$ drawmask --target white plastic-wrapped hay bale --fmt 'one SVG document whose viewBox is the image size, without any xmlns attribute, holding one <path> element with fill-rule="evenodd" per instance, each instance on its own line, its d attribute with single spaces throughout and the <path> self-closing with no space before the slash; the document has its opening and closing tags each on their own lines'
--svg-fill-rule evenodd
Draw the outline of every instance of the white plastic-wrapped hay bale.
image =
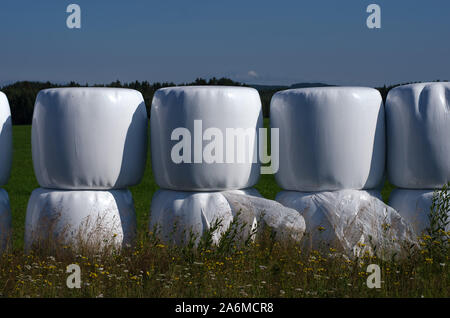
<svg viewBox="0 0 450 318">
<path fill-rule="evenodd" d="M 276 93 L 272 98 L 270 110 L 271 128 L 279 128 L 279 169 L 275 176 L 277 182 L 283 189 L 297 191 L 330 191 L 344 189 L 372 189 L 377 187 L 382 181 L 385 163 L 385 132 L 384 109 L 380 93 L 376 89 L 360 87 L 321 87 L 313 88 L 292 89 Z"/>
<path fill-rule="evenodd" d="M 212 231 L 212 238 L 214 243 L 218 243 L 222 234 L 227 230 L 233 219 L 233 214 L 230 206 L 224 196 L 219 192 L 187 192 L 167 190 L 159 190 L 153 195 L 151 206 L 149 228 L 150 231 L 156 231 L 157 235 L 165 242 L 180 245 L 186 244 L 192 240 L 197 244 L 205 232 Z M 211 230 L 215 227 L 215 231 Z"/>
<path fill-rule="evenodd" d="M 109 88 L 58 88 L 42 90 L 38 93 L 33 114 L 32 133 L 32 152 L 35 175 L 41 187 L 59 189 L 87 190 L 102 189 L 119 189 L 139 183 L 143 175 L 147 152 L 147 113 L 141 92 L 129 89 Z"/>
<path fill-rule="evenodd" d="M 386 257 L 401 252 L 403 243 L 415 243 L 415 237 L 410 226 L 395 210 L 382 202 L 380 193 L 376 191 L 354 190 L 339 190 L 341 191 L 307 192 L 283 191 L 277 194 L 276 200 L 286 206 L 296 210 L 304 217 L 306 225 L 304 244 L 309 249 L 319 249 L 332 247 L 349 256 L 362 256 L 364 252 L 373 253 L 376 246 L 375 252 L 381 257 Z"/>
<path fill-rule="evenodd" d="M 391 192 L 389 200 L 389 205 L 393 208 L 407 221 L 411 224 L 415 232 L 416 236 L 420 236 L 427 233 L 425 232 L 430 225 L 430 216 L 433 199 L 434 190 L 420 190 L 396 189 Z M 450 223 L 445 227 L 445 231 L 450 231 Z M 450 211 L 448 211 L 446 216 L 450 217 Z"/>
<path fill-rule="evenodd" d="M 0 255 L 11 243 L 11 235 L 12 225 L 11 227 L 12 218 L 9 199 L 8 194 L 5 190 L 0 188 Z"/>
<path fill-rule="evenodd" d="M 12 124 L 10 108 L 7 97 L 4 93 L 0 92 L 0 153 L 1 151 L 0 160 L 0 185 L 6 184 L 9 178 L 11 169 L 12 159 Z"/>
<path fill-rule="evenodd" d="M 151 133 L 152 165 L 156 182 L 161 188 L 179 191 L 211 191 L 248 188 L 256 184 L 260 174 L 260 165 L 257 159 L 257 144 L 258 128 L 262 128 L 262 116 L 261 103 L 258 92 L 252 88 L 217 86 L 188 86 L 158 89 L 154 96 L 151 109 Z"/>
<path fill-rule="evenodd" d="M 136 219 L 132 196 L 129 190 L 89 191 L 54 190 L 39 188 L 32 192 L 27 209 L 25 229 L 25 246 L 27 250 L 37 244 L 58 244 L 69 245 L 75 248 L 83 246 L 90 248 L 121 247 L 131 243 L 135 236 L 136 228 Z"/>
<path fill-rule="evenodd" d="M 401 86 L 391 89 L 387 97 L 386 106 L 387 140 L 388 150 L 387 164 L 389 181 L 400 188 L 417 189 L 427 189 L 440 188 L 450 180 L 450 83 L 421 83 Z"/>
<path fill-rule="evenodd" d="M 285 207 L 277 202 L 262 198 L 258 191 L 252 188 L 238 190 L 233 190 L 218 192 L 185 192 L 169 190 L 158 190 L 153 197 L 150 216 L 150 231 L 154 231 L 163 241 L 179 245 L 186 244 L 193 239 L 196 244 L 205 232 L 215 230 L 211 233 L 213 242 L 217 244 L 225 232 L 233 224 L 232 232 L 236 243 L 243 242 L 249 239 L 254 239 L 267 226 L 274 230 L 277 239 L 285 239 L 289 238 L 298 241 L 302 238 L 305 228 L 305 223 L 302 217 L 294 210 Z"/>
</svg>

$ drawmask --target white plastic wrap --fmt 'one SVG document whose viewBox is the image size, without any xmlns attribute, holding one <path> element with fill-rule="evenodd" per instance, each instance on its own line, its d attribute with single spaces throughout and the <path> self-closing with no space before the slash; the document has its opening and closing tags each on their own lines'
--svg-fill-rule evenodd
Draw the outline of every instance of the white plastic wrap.
<svg viewBox="0 0 450 318">
<path fill-rule="evenodd" d="M 140 92 L 129 89 L 107 88 L 58 88 L 40 91 L 36 100 L 33 117 L 32 132 L 32 152 L 35 175 L 40 185 L 46 188 L 79 190 L 110 189 L 125 188 L 139 183 L 143 175 L 147 152 L 147 115 L 143 98 Z"/>
<path fill-rule="evenodd" d="M 418 190 L 396 189 L 391 192 L 389 200 L 389 205 L 397 211 L 404 219 L 410 223 L 418 237 L 426 233 L 426 230 L 430 224 L 429 220 L 434 190 Z M 445 230 L 450 232 L 450 223 Z M 450 211 L 446 214 L 450 217 Z"/>
<path fill-rule="evenodd" d="M 274 231 L 276 239 L 281 240 L 290 239 L 299 242 L 302 238 L 305 231 L 305 222 L 303 217 L 294 209 L 287 208 L 275 201 L 266 199 L 251 193 L 239 193 L 235 191 L 224 191 L 223 194 L 232 208 L 234 218 L 238 220 L 237 225 L 238 233 L 244 241 L 250 236 L 254 238 L 263 231 L 264 227 L 268 226 Z"/>
<path fill-rule="evenodd" d="M 0 188 L 0 254 L 9 246 L 11 246 L 11 242 L 12 218 L 9 199 L 8 194 L 5 190 Z"/>
<path fill-rule="evenodd" d="M 278 193 L 276 200 L 286 206 L 297 210 L 304 217 L 306 224 L 306 230 L 304 244 L 309 249 L 318 249 L 332 247 L 349 256 L 362 256 L 364 252 L 373 253 L 373 247 L 376 246 L 376 254 L 380 257 L 389 257 L 397 251 L 399 256 L 402 250 L 401 246 L 402 242 L 415 243 L 415 237 L 409 224 L 392 208 L 386 205 L 380 200 L 381 196 L 378 191 L 350 190 L 327 192 L 303 192 L 285 191 Z"/>
<path fill-rule="evenodd" d="M 257 183 L 260 173 L 260 165 L 257 160 L 253 164 L 253 158 L 257 153 L 257 144 L 258 128 L 262 127 L 262 116 L 261 103 L 258 92 L 254 89 L 241 87 L 209 86 L 188 86 L 186 87 L 175 87 L 159 89 L 154 96 L 151 109 L 151 135 L 152 165 L 156 183 L 162 188 L 180 191 L 209 191 L 248 188 Z M 175 163 L 171 155 L 175 145 L 179 143 L 187 137 L 176 135 L 172 141 L 172 134 L 176 128 L 186 128 L 190 134 L 190 140 L 186 140 L 191 149 L 190 163 L 186 160 Z M 238 138 L 227 138 L 227 128 L 241 128 L 247 130 L 235 131 L 241 140 L 247 140 L 246 145 L 239 149 L 244 149 L 245 158 L 238 158 Z M 212 145 L 215 140 L 217 158 L 205 160 L 204 153 L 208 151 L 207 145 Z M 231 151 L 227 155 L 227 142 L 234 140 L 234 157 L 232 161 Z M 218 130 L 222 135 L 223 145 L 216 141 L 214 131 Z M 193 128 L 196 120 L 201 120 L 201 130 Z M 254 135 L 246 134 L 253 131 Z M 213 136 L 208 136 L 208 130 Z M 224 153 L 219 153 L 222 148 Z M 206 138 L 202 139 L 204 133 Z"/>
<path fill-rule="evenodd" d="M 32 192 L 27 209 L 25 229 L 25 246 L 28 250 L 33 244 L 48 243 L 48 241 L 69 245 L 73 247 L 84 246 L 98 248 L 113 246 L 120 247 L 131 244 L 136 232 L 136 219 L 132 196 L 129 190 L 91 191 L 52 190 L 39 188 Z"/>
<path fill-rule="evenodd" d="M 360 87 L 324 87 L 322 88 L 313 88 L 293 89 L 279 92 L 274 95 L 271 102 L 270 114 L 271 128 L 279 128 L 279 170 L 275 175 L 277 183 L 284 189 L 299 191 L 316 191 L 348 189 L 372 189 L 377 187 L 382 181 L 385 163 L 385 128 L 384 109 L 380 93 L 376 89 Z"/>
<path fill-rule="evenodd" d="M 220 227 L 212 234 L 213 243 L 217 244 L 225 231 L 233 224 L 236 225 L 237 243 L 243 242 L 248 239 L 254 239 L 266 226 L 270 226 L 275 232 L 277 239 L 289 238 L 300 242 L 305 230 L 305 223 L 302 216 L 297 211 L 285 207 L 277 202 L 262 198 L 258 191 L 252 188 L 217 192 L 183 192 L 168 190 L 158 190 L 152 200 L 149 228 L 157 233 L 163 241 L 179 245 L 185 244 L 195 237 L 196 244 L 205 232 L 211 229 L 212 225 L 219 220 L 221 221 Z"/>
<path fill-rule="evenodd" d="M 440 188 L 450 180 L 450 83 L 422 83 L 396 87 L 389 92 L 386 103 L 386 114 L 388 151 L 387 164 L 389 181 L 400 188 L 421 189 L 427 189 Z"/>
<path fill-rule="evenodd" d="M 9 178 L 11 169 L 12 159 L 12 124 L 10 108 L 7 97 L 4 93 L 0 92 L 0 157 L 0 185 L 6 184 Z"/>
<path fill-rule="evenodd" d="M 230 206 L 224 196 L 219 192 L 184 192 L 168 190 L 158 190 L 154 195 L 151 203 L 151 207 L 149 227 L 149 231 L 155 231 L 162 240 L 168 243 L 173 243 L 177 245 L 187 244 L 191 239 L 198 243 L 202 235 L 207 231 L 211 230 L 211 226 L 220 222 L 220 226 L 213 233 L 212 239 L 215 244 L 218 243 L 222 235 L 229 227 L 233 219 L 233 214 Z"/>
</svg>

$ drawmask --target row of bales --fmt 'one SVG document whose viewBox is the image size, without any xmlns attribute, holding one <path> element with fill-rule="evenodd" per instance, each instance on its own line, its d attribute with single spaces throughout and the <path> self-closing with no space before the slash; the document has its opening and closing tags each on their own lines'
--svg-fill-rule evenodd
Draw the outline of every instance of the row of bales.
<svg viewBox="0 0 450 318">
<path fill-rule="evenodd" d="M 412 240 L 426 229 L 433 193 L 450 181 L 450 83 L 423 83 L 400 86 L 391 90 L 384 105 L 380 94 L 376 89 L 361 87 L 331 87 L 290 89 L 276 93 L 271 100 L 270 127 L 277 129 L 272 136 L 272 161 L 276 156 L 275 180 L 283 190 L 276 197 L 276 202 L 264 199 L 253 186 L 258 182 L 261 170 L 262 135 L 258 133 L 263 126 L 260 96 L 255 89 L 243 87 L 203 86 L 170 87 L 158 90 L 153 97 L 150 120 L 153 176 L 160 189 L 154 195 L 151 205 L 149 229 L 158 228 L 158 236 L 167 241 L 181 245 L 193 233 L 200 236 L 220 220 L 220 225 L 213 237 L 215 243 L 239 215 L 247 224 L 248 236 L 264 222 L 277 230 L 295 232 L 291 237 L 315 248 L 322 241 L 345 252 L 360 253 L 356 249 L 369 239 L 381 244 L 385 235 L 384 226 L 389 223 L 395 240 Z M 146 161 L 148 118 L 143 96 L 137 90 L 117 88 L 77 88 L 48 89 L 40 91 L 36 99 L 32 123 L 32 154 L 35 175 L 40 187 L 32 192 L 27 209 L 25 229 L 25 249 L 46 240 L 75 245 L 82 243 L 99 247 L 109 245 L 121 246 L 132 243 L 136 233 L 136 219 L 133 200 L 128 187 L 138 184 L 142 179 Z M 0 151 L 0 185 L 6 184 L 10 173 L 12 152 L 12 130 L 10 110 L 6 96 L 0 92 Z M 2 189 L 0 193 L 0 248 L 5 249 L 11 230 L 11 217 L 8 194 Z M 392 194 L 388 206 L 382 202 L 380 191 L 386 178 L 398 188 Z M 237 141 L 241 139 L 246 160 L 239 160 L 238 149 L 225 138 L 229 129 L 233 129 Z M 256 132 L 248 138 L 248 130 Z"/>
</svg>

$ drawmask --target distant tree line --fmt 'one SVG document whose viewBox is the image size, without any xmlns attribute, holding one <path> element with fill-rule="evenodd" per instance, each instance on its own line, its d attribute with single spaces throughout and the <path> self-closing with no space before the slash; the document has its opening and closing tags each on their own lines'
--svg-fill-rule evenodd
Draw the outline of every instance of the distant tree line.
<svg viewBox="0 0 450 318">
<path fill-rule="evenodd" d="M 22 81 L 2 87 L 0 90 L 4 92 L 7 96 L 10 104 L 13 124 L 20 125 L 27 125 L 31 124 L 35 100 L 38 92 L 43 89 L 59 87 L 114 87 L 135 89 L 142 93 L 147 109 L 148 114 L 150 114 L 150 108 L 154 92 L 159 89 L 164 87 L 194 85 L 208 85 L 231 86 L 248 86 L 253 87 L 258 90 L 261 98 L 264 117 L 268 117 L 270 109 L 270 102 L 273 95 L 278 91 L 291 88 L 314 87 L 332 86 L 321 83 L 301 83 L 288 86 L 250 85 L 237 82 L 227 78 L 216 78 L 214 77 L 208 80 L 202 78 L 198 78 L 194 81 L 190 83 L 186 83 L 176 84 L 172 82 L 156 82 L 152 84 L 147 81 L 138 81 L 127 83 L 122 83 L 118 80 L 109 84 L 82 85 L 76 82 L 72 82 L 62 85 L 49 82 L 40 82 Z M 378 88 L 385 102 L 388 91 L 401 84 Z"/>
<path fill-rule="evenodd" d="M 150 114 L 150 108 L 154 92 L 160 88 L 173 86 L 196 85 L 211 85 L 242 86 L 244 85 L 226 78 L 213 78 L 206 80 L 198 77 L 193 83 L 188 83 L 176 84 L 172 82 L 156 82 L 152 84 L 147 81 L 138 81 L 127 83 L 122 83 L 118 80 L 109 84 L 97 84 L 91 85 L 85 84 L 83 85 L 72 81 L 72 82 L 62 85 L 49 82 L 42 82 L 22 81 L 2 87 L 0 90 L 7 95 L 11 109 L 11 113 L 13 124 L 20 125 L 27 125 L 31 124 L 35 100 L 39 91 L 47 88 L 70 87 L 114 87 L 135 89 L 142 93 L 147 109 L 148 114 Z"/>
</svg>

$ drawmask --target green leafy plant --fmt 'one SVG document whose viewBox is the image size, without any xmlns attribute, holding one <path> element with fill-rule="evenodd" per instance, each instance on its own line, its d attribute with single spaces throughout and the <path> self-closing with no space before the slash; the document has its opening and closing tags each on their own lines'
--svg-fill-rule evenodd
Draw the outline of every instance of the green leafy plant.
<svg viewBox="0 0 450 318">
<path fill-rule="evenodd" d="M 446 231 L 450 222 L 449 216 L 450 214 L 450 181 L 440 189 L 435 191 L 433 194 L 432 204 L 430 210 L 429 220 L 430 224 L 427 230 L 429 237 L 427 241 L 427 248 L 433 258 L 438 258 L 440 259 L 448 254 L 448 250 L 450 237 L 450 231 Z"/>
</svg>

